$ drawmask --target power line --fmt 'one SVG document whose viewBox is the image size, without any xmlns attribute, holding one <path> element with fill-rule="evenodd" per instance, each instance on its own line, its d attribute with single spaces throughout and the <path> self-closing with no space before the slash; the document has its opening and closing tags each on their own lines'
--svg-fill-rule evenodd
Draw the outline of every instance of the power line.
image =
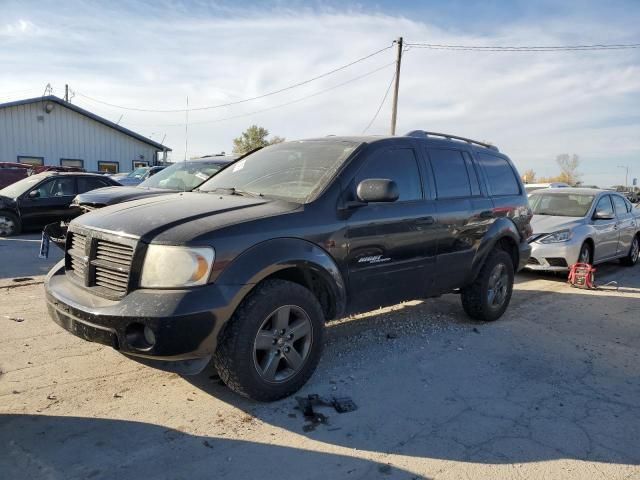
<svg viewBox="0 0 640 480">
<path fill-rule="evenodd" d="M 640 43 L 626 44 L 603 44 L 581 45 L 532 46 L 502 46 L 498 45 L 492 46 L 444 44 L 435 44 L 422 42 L 405 43 L 409 48 L 420 48 L 436 50 L 467 51 L 500 52 L 550 52 L 573 51 L 592 51 L 615 50 L 637 49 L 640 48 Z"/>
<path fill-rule="evenodd" d="M 279 104 L 259 110 L 227 117 L 197 122 L 189 122 L 189 126 L 197 125 L 217 123 L 230 120 L 247 117 L 257 114 L 262 113 L 295 104 L 303 101 L 326 93 L 374 74 L 397 63 L 394 61 L 358 76 L 330 87 L 285 103 Z M 181 127 L 185 125 L 184 123 L 176 123 L 174 124 L 127 124 L 130 126 L 158 127 Z"/>
<path fill-rule="evenodd" d="M 194 111 L 216 109 L 240 104 L 268 97 L 302 86 L 333 74 L 357 64 L 377 55 L 391 48 L 394 45 L 390 45 L 372 53 L 329 71 L 314 77 L 294 84 L 280 89 L 256 96 L 227 103 L 207 106 L 190 108 L 189 111 Z M 85 98 L 91 101 L 115 108 L 134 111 L 160 113 L 183 113 L 186 109 L 150 109 L 134 107 L 128 107 L 114 104 L 102 101 L 76 91 L 77 95 Z"/>
<path fill-rule="evenodd" d="M 366 127 L 362 131 L 363 134 L 367 132 L 369 128 L 370 128 L 377 118 L 387 98 L 393 84 L 396 76 L 396 72 L 394 71 L 393 75 L 386 90 L 381 102 L 376 111 L 373 117 Z"/>
</svg>

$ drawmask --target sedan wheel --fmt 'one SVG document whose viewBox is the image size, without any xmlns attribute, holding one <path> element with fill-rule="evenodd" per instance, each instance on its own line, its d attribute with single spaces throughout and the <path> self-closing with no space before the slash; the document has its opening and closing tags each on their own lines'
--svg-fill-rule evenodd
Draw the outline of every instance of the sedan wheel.
<svg viewBox="0 0 640 480">
<path fill-rule="evenodd" d="M 592 260 L 591 259 L 591 251 L 590 246 L 586 243 L 584 243 L 581 248 L 580 255 L 579 253 L 578 263 L 582 263 L 591 264 Z"/>
<path fill-rule="evenodd" d="M 634 266 L 637 262 L 640 256 L 640 238 L 637 234 L 634 238 L 628 255 L 620 260 L 622 264 L 628 266 Z"/>
<path fill-rule="evenodd" d="M 10 236 L 18 233 L 18 222 L 16 218 L 12 214 L 4 213 L 0 213 L 0 236 Z"/>
</svg>

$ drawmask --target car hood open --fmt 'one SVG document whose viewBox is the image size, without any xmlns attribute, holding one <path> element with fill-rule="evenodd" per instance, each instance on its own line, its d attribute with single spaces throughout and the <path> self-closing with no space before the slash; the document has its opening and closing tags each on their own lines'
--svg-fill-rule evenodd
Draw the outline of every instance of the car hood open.
<svg viewBox="0 0 640 480">
<path fill-rule="evenodd" d="M 98 189 L 77 195 L 76 200 L 80 205 L 101 206 L 113 205 L 123 202 L 147 197 L 175 193 L 173 190 L 118 186 L 113 186 Z"/>
<path fill-rule="evenodd" d="M 140 199 L 99 209 L 79 217 L 72 222 L 70 228 L 81 227 L 113 232 L 117 234 L 139 237 L 145 242 L 167 244 L 180 244 L 201 240 L 211 232 L 230 225 L 288 212 L 299 208 L 299 204 L 281 201 L 235 195 L 223 195 L 216 193 L 205 193 L 185 192 Z"/>
<path fill-rule="evenodd" d="M 584 223 L 585 219 L 581 217 L 552 216 L 548 215 L 534 215 L 531 221 L 531 226 L 533 230 L 533 234 L 552 233 L 561 230 L 573 228 Z"/>
</svg>

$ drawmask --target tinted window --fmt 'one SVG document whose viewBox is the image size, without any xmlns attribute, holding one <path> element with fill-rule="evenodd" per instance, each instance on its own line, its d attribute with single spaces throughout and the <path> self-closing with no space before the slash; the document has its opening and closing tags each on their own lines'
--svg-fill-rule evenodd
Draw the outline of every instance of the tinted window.
<svg viewBox="0 0 640 480">
<path fill-rule="evenodd" d="M 613 216 L 614 214 L 613 208 L 610 200 L 610 196 L 606 195 L 601 198 L 598 202 L 596 208 L 596 212 L 602 212 L 608 215 L 609 215 Z"/>
<path fill-rule="evenodd" d="M 456 150 L 434 149 L 429 149 L 428 152 L 434 174 L 438 199 L 471 196 L 471 189 L 468 174 L 464 159 L 461 152 Z"/>
<path fill-rule="evenodd" d="M 613 195 L 612 197 L 615 208 L 616 214 L 619 216 L 626 215 L 624 214 L 628 213 L 627 206 L 625 201 L 623 198 L 616 195 Z"/>
<path fill-rule="evenodd" d="M 483 168 L 485 172 L 489 186 L 492 195 L 516 195 L 520 194 L 520 188 L 514 172 L 508 162 L 504 159 L 490 154 L 481 153 L 477 155 L 479 163 Z"/>
<path fill-rule="evenodd" d="M 399 201 L 406 201 L 420 199 L 422 198 L 422 193 L 420 176 L 415 155 L 413 149 L 395 149 L 385 148 L 374 153 L 366 160 L 365 164 L 359 171 L 356 179 L 356 183 L 366 179 L 389 179 L 395 181 L 399 190 Z"/>
<path fill-rule="evenodd" d="M 78 193 L 82 193 L 99 188 L 102 188 L 109 185 L 101 179 L 90 177 L 78 177 Z"/>
<path fill-rule="evenodd" d="M 472 195 L 476 196 L 480 196 L 480 190 L 479 183 L 476 170 L 470 155 L 466 152 L 463 152 L 466 162 L 468 172 L 471 184 Z"/>
<path fill-rule="evenodd" d="M 75 179 L 72 177 L 65 177 L 61 178 L 57 178 L 53 180 L 46 181 L 35 189 L 39 194 L 38 198 L 45 198 L 69 196 L 75 195 Z"/>
</svg>

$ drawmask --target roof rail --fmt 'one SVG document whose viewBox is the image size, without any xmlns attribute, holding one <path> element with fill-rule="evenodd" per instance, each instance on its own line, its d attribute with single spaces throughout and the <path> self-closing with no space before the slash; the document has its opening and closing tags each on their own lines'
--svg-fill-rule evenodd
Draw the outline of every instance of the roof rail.
<svg viewBox="0 0 640 480">
<path fill-rule="evenodd" d="M 454 135 L 427 131 L 421 130 L 415 130 L 408 132 L 405 136 L 420 138 L 427 138 L 431 136 L 444 138 L 450 140 L 457 140 L 477 145 L 497 151 L 500 151 L 496 146 L 478 141 L 467 138 Z"/>
</svg>

